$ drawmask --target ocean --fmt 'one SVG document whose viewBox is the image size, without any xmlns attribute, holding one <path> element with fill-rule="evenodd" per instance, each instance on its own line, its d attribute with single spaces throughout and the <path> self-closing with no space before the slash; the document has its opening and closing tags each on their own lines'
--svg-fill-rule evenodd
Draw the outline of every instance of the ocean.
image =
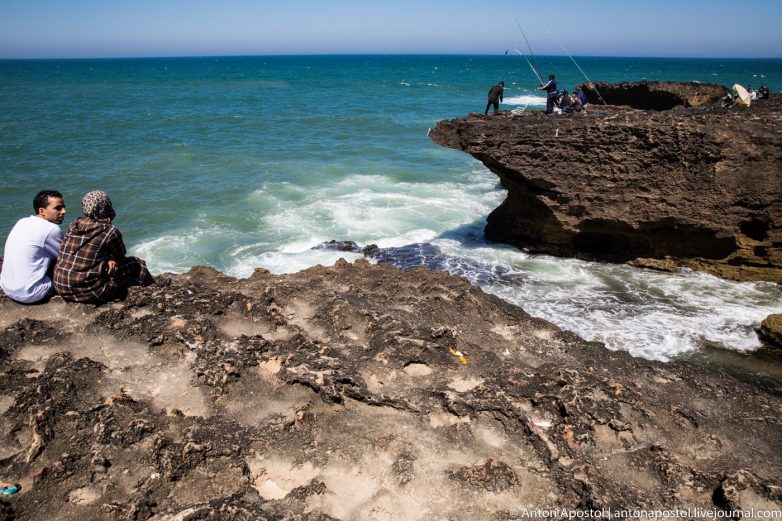
<svg viewBox="0 0 782 521">
<path fill-rule="evenodd" d="M 584 337 L 649 359 L 710 358 L 713 352 L 743 353 L 760 347 L 755 330 L 766 315 L 782 311 L 782 290 L 773 283 L 734 283 L 696 272 L 663 273 L 624 266 L 526 254 L 511 247 L 484 241 L 482 232 L 486 217 L 506 196 L 496 177 L 469 155 L 437 146 L 426 135 L 439 120 L 484 111 L 488 89 L 501 79 L 507 84 L 502 109 L 543 110 L 545 103 L 530 67 L 521 56 L 512 53 L 498 56 L 415 55 L 299 56 L 0 61 L 0 237 L 5 238 L 17 219 L 30 214 L 33 195 L 44 187 L 61 190 L 69 207 L 66 223 L 80 215 L 80 198 L 88 190 L 103 189 L 111 195 L 129 252 L 145 258 L 153 272 L 184 272 L 194 265 L 207 265 L 241 278 L 258 267 L 285 274 L 318 264 L 331 265 L 340 257 L 355 260 L 358 254 L 313 248 L 331 239 L 387 248 L 389 261 L 404 268 L 422 264 L 464 276 L 485 290 Z M 782 90 L 782 59 L 673 59 L 574 57 L 590 81 L 656 80 L 767 86 L 773 93 Z M 561 88 L 572 88 L 586 79 L 569 57 L 537 56 L 544 75 L 554 73 Z"/>
</svg>

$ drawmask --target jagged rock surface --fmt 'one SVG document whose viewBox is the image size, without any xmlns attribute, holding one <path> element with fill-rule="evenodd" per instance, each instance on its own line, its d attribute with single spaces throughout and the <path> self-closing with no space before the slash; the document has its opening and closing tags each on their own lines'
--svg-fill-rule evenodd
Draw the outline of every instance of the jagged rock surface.
<svg viewBox="0 0 782 521">
<path fill-rule="evenodd" d="M 719 374 L 682 362 L 664 364 L 638 359 L 583 340 L 445 273 L 419 269 L 405 272 L 360 260 L 278 277 L 260 269 L 249 279 L 237 280 L 203 267 L 175 277 L 170 288 L 132 288 L 128 300 L 99 307 L 65 303 L 59 298 L 40 306 L 22 306 L 0 297 L 0 477 L 22 484 L 18 494 L 0 499 L 0 518 L 21 520 L 146 519 L 156 520 L 511 519 L 521 508 L 612 509 L 627 508 L 782 509 L 782 399 Z"/>
<path fill-rule="evenodd" d="M 621 262 L 668 269 L 684 266 L 732 279 L 782 281 L 782 97 L 775 95 L 748 108 L 723 108 L 710 102 L 722 91 L 713 86 L 688 85 L 668 95 L 682 102 L 671 110 L 659 111 L 593 105 L 588 113 L 547 116 L 540 111 L 506 112 L 496 117 L 477 115 L 439 122 L 429 136 L 440 145 L 468 152 L 498 176 L 509 194 L 501 206 L 491 213 L 484 233 L 490 240 L 509 243 L 533 252 Z M 662 100 L 665 85 L 631 87 L 626 84 L 613 87 L 598 84 L 601 94 L 617 103 L 646 106 L 650 93 Z M 701 107 L 684 108 L 701 102 Z"/>
</svg>

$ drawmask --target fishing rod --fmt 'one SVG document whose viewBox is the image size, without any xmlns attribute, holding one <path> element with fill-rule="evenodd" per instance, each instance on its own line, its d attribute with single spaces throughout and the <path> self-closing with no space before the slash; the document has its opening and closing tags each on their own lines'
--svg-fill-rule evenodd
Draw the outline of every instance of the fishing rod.
<svg viewBox="0 0 782 521">
<path fill-rule="evenodd" d="M 514 48 L 513 47 L 513 51 L 514 51 L 523 57 L 530 67 L 535 75 L 537 77 L 541 84 L 543 84 L 544 83 L 542 79 L 532 64 L 523 53 L 521 53 L 518 49 Z"/>
<path fill-rule="evenodd" d="M 764 83 L 762 74 L 757 74 L 747 73 L 738 83 L 742 86 L 746 88 L 752 84 L 751 82 L 755 82 L 759 85 L 763 85 Z M 749 74 L 752 74 L 752 78 L 749 77 Z"/>
<path fill-rule="evenodd" d="M 581 73 L 583 74 L 591 88 L 595 90 L 601 102 L 605 105 L 607 104 L 602 97 L 592 81 L 588 78 L 586 74 L 577 63 L 574 59 L 567 51 L 558 39 L 552 34 L 551 30 L 548 30 L 548 33 L 561 48 L 566 55 L 571 59 Z"/>
<path fill-rule="evenodd" d="M 544 83 L 542 79 L 542 75 L 540 72 L 540 68 L 530 44 L 522 27 L 516 18 L 516 23 L 522 34 L 529 50 L 534 64 L 537 70 L 536 75 L 540 81 L 540 84 L 543 85 Z"/>
</svg>

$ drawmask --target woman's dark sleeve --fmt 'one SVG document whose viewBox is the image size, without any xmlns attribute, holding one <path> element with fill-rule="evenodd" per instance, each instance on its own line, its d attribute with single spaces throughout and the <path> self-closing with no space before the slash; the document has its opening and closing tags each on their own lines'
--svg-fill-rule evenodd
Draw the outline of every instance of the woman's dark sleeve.
<svg viewBox="0 0 782 521">
<path fill-rule="evenodd" d="M 120 232 L 115 226 L 112 230 L 107 246 L 108 257 L 117 260 L 123 259 L 126 254 L 126 249 Z"/>
</svg>

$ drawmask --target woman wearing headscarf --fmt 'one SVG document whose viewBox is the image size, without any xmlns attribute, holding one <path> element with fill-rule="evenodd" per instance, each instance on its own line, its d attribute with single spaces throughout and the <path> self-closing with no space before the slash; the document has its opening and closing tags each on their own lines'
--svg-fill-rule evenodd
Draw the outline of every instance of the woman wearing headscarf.
<svg viewBox="0 0 782 521">
<path fill-rule="evenodd" d="M 111 200 L 105 192 L 96 190 L 86 194 L 81 202 L 84 215 L 70 224 L 61 243 L 58 260 L 55 267 L 53 280 L 55 291 L 66 300 L 87 303 L 99 303 L 123 297 L 130 286 L 144 286 L 152 284 L 155 280 L 146 267 L 145 261 L 135 257 L 126 257 L 126 250 L 120 231 L 111 223 L 115 216 Z"/>
</svg>

